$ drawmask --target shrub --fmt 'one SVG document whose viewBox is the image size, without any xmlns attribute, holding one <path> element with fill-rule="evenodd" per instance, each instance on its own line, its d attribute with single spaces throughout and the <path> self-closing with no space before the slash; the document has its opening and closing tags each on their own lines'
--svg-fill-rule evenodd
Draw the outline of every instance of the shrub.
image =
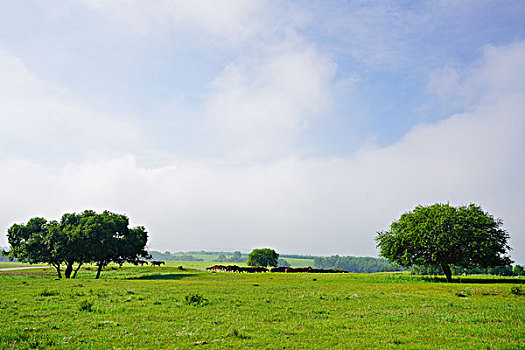
<svg viewBox="0 0 525 350">
<path fill-rule="evenodd" d="M 192 294 L 190 293 L 184 297 L 185 302 L 189 305 L 198 306 L 204 306 L 208 304 L 208 300 L 201 295 L 197 294 L 198 293 Z"/>
<path fill-rule="evenodd" d="M 248 339 L 249 337 L 241 332 L 235 328 L 233 328 L 231 332 L 228 335 L 228 336 L 237 338 L 242 339 Z"/>
<path fill-rule="evenodd" d="M 79 310 L 81 311 L 85 311 L 89 312 L 93 311 L 93 302 L 88 300 L 84 300 L 80 302 L 79 306 Z"/>
<path fill-rule="evenodd" d="M 40 294 L 40 296 L 45 296 L 43 297 L 58 295 L 59 293 L 58 291 L 54 290 L 44 289 Z"/>
<path fill-rule="evenodd" d="M 525 295 L 525 291 L 519 286 L 514 286 L 512 287 L 511 288 L 510 293 L 516 295 Z"/>
<path fill-rule="evenodd" d="M 468 297 L 470 296 L 470 292 L 467 290 L 461 290 L 463 291 L 456 292 L 456 296 L 461 297 Z"/>
</svg>

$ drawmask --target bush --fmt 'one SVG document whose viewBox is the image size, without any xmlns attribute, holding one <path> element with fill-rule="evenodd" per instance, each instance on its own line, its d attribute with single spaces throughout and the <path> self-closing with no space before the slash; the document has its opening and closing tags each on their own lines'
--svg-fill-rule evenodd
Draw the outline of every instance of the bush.
<svg viewBox="0 0 525 350">
<path fill-rule="evenodd" d="M 188 305 L 199 306 L 204 306 L 208 304 L 208 300 L 201 295 L 197 294 L 190 294 L 186 295 L 184 299 L 185 301 Z"/>
<path fill-rule="evenodd" d="M 516 295 L 525 295 L 525 291 L 519 286 L 514 286 L 512 287 L 511 288 L 510 293 Z"/>
<path fill-rule="evenodd" d="M 88 300 L 84 300 L 80 302 L 79 306 L 79 310 L 81 311 L 85 311 L 89 312 L 93 311 L 93 302 Z"/>
<path fill-rule="evenodd" d="M 43 297 L 58 295 L 59 293 L 58 291 L 54 290 L 44 289 L 40 294 L 40 296 L 45 296 Z"/>
</svg>

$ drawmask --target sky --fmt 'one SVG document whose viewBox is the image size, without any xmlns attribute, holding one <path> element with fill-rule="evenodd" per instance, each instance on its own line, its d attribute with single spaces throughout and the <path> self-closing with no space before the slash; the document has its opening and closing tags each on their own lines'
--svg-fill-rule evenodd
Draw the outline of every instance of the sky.
<svg viewBox="0 0 525 350">
<path fill-rule="evenodd" d="M 7 246 L 7 228 L 36 216 L 58 220 L 63 213 L 105 209 L 128 215 L 132 225 L 145 226 L 150 236 L 148 249 L 163 251 L 249 251 L 267 246 L 282 254 L 378 256 L 374 236 L 415 206 L 442 203 L 461 205 L 475 203 L 502 221 L 510 236 L 511 258 L 525 264 L 525 102 L 525 3 L 521 1 L 315 1 L 203 0 L 181 1 L 155 0 L 0 0 L 0 246 Z"/>
</svg>

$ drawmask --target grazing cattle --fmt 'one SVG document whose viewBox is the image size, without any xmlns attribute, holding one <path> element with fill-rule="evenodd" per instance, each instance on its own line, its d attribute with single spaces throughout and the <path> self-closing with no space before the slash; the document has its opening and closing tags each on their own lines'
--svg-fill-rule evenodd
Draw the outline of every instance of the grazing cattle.
<svg viewBox="0 0 525 350">
<path fill-rule="evenodd" d="M 164 264 L 166 263 L 163 261 L 151 261 L 151 266 L 159 266 L 159 267 Z"/>
<path fill-rule="evenodd" d="M 242 272 L 242 268 L 236 265 L 229 265 L 226 267 L 226 271 L 231 272 Z"/>
<path fill-rule="evenodd" d="M 138 266 L 140 264 L 142 267 L 144 264 L 148 265 L 148 262 L 143 260 L 137 260 L 132 263 L 136 266 Z"/>
<path fill-rule="evenodd" d="M 308 267 L 290 268 L 292 267 L 288 268 L 285 269 L 285 273 L 296 273 L 307 272 L 311 272 L 312 269 L 309 265 Z"/>
<path fill-rule="evenodd" d="M 230 265 L 226 266 L 220 265 L 213 265 L 215 266 L 205 268 L 208 271 L 215 271 L 217 270 L 231 272 L 245 272 L 249 273 L 264 272 L 268 272 L 268 269 L 264 267 L 240 267 L 236 265 Z"/>
<path fill-rule="evenodd" d="M 264 267 L 236 267 L 238 268 L 237 272 L 258 273 L 261 272 L 266 272 L 269 270 Z"/>
<path fill-rule="evenodd" d="M 288 268 L 283 266 L 281 267 L 275 267 L 270 270 L 270 272 L 286 272 L 284 271 Z"/>
</svg>

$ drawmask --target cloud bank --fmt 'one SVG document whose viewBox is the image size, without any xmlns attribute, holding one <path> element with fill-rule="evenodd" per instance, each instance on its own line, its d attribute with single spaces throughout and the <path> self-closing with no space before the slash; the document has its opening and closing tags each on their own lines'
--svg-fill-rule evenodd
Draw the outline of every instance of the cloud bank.
<svg viewBox="0 0 525 350">
<path fill-rule="evenodd" d="M 416 125 L 400 140 L 386 147 L 368 145 L 349 157 L 314 158 L 297 156 L 290 152 L 263 162 L 233 161 L 227 157 L 208 160 L 177 158 L 164 165 L 151 168 L 140 165 L 130 147 L 116 156 L 107 155 L 52 165 L 33 159 L 22 160 L 5 154 L 0 161 L 1 191 L 6 199 L 0 203 L 0 220 L 4 232 L 10 224 L 38 215 L 55 218 L 64 212 L 92 208 L 98 210 L 108 209 L 128 214 L 134 224 L 146 226 L 151 236 L 150 248 L 164 250 L 185 250 L 196 249 L 248 251 L 253 248 L 271 246 L 281 252 L 321 254 L 376 255 L 374 238 L 376 231 L 386 229 L 391 221 L 416 205 L 449 201 L 453 204 L 477 203 L 497 217 L 503 217 L 515 248 L 525 246 L 525 220 L 521 212 L 520 199 L 525 197 L 522 179 L 524 172 L 525 116 L 525 71 L 521 62 L 525 61 L 525 42 L 517 42 L 511 45 L 486 48 L 483 58 L 463 74 L 455 74 L 453 79 L 438 81 L 434 73 L 428 87 L 446 101 L 474 95 L 463 112 L 436 123 Z M 247 152 L 258 157 L 274 149 L 292 148 L 293 140 L 311 111 L 330 104 L 329 88 L 334 68 L 329 59 L 306 44 L 264 56 L 259 69 L 247 73 L 244 68 L 251 63 L 241 60 L 228 67 L 211 85 L 204 122 L 212 124 L 217 136 L 231 138 L 233 144 L 224 146 L 230 152 Z M 91 138 L 107 149 L 133 138 L 133 130 L 113 121 L 103 133 L 99 133 L 100 116 L 89 116 L 90 122 L 81 121 L 89 112 L 68 102 L 55 88 L 45 85 L 26 71 L 21 64 L 4 52 L 0 59 L 10 68 L 0 71 L 3 77 L 13 74 L 20 87 L 0 86 L 3 92 L 2 115 L 9 128 L 2 128 L 2 138 L 16 137 L 24 140 L 23 125 L 37 123 L 29 132 L 44 129 L 46 138 L 27 134 L 28 144 L 37 148 L 52 142 L 67 144 L 60 134 L 66 130 L 68 137 L 81 138 L 79 144 L 89 144 Z M 39 112 L 33 113 L 30 106 L 24 105 L 25 93 L 31 93 Z M 309 73 L 307 81 L 298 72 L 311 70 L 320 63 L 326 69 Z M 511 255 L 518 261 L 525 261 L 524 253 L 517 250 Z M 49 127 L 49 120 L 65 125 L 65 129 Z M 69 126 L 67 114 L 80 118 Z M 273 109 L 271 101 L 285 107 L 283 111 Z M 77 130 L 78 122 L 86 126 Z"/>
</svg>

